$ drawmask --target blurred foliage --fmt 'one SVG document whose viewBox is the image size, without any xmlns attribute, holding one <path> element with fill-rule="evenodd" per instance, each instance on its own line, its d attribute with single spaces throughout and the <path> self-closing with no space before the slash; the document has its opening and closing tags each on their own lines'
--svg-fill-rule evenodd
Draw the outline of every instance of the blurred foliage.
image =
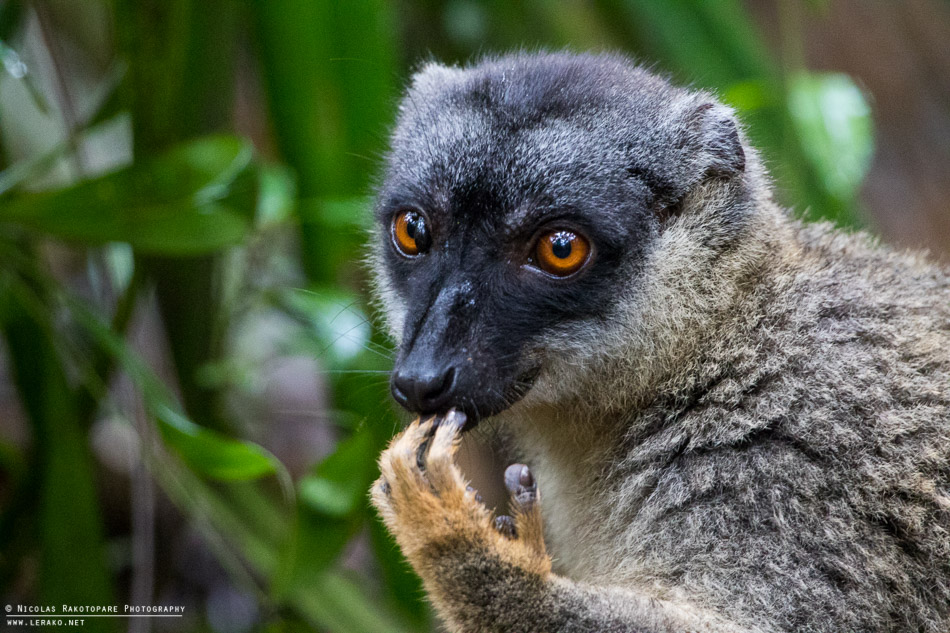
<svg viewBox="0 0 950 633">
<path fill-rule="evenodd" d="M 855 197 L 874 148 L 868 104 L 849 76 L 809 73 L 797 58 L 776 59 L 738 0 L 603 0 L 557 3 L 544 0 L 352 0 L 103 0 L 0 0 L 0 325 L 8 369 L 30 429 L 25 446 L 0 439 L 0 588 L 11 602 L 46 604 L 113 604 L 115 600 L 158 599 L 127 591 L 106 551 L 110 548 L 100 506 L 103 485 L 88 437 L 95 420 L 112 413 L 127 421 L 151 479 L 199 532 L 235 585 L 250 593 L 261 606 L 253 627 L 278 631 L 305 628 L 346 633 L 428 630 L 432 625 L 419 585 L 368 508 L 366 490 L 376 475 L 375 458 L 398 424 L 387 399 L 388 342 L 371 321 L 358 261 L 368 226 L 368 197 L 402 82 L 419 59 L 433 56 L 455 64 L 485 51 L 525 48 L 623 49 L 685 81 L 712 90 L 737 109 L 774 172 L 782 192 L 806 215 L 852 226 L 860 216 Z M 267 305 L 298 326 L 291 351 L 319 358 L 332 398 L 336 448 L 295 481 L 276 457 L 253 442 L 225 404 L 242 371 L 228 346 L 242 304 Z M 303 274 L 298 289 L 244 279 L 263 244 L 287 229 L 300 236 L 294 264 Z M 155 367 L 127 333 L 134 314 L 153 305 L 160 316 L 172 368 Z M 235 105 L 239 86 L 267 116 L 261 149 L 237 131 Z M 141 420 L 118 404 L 111 386 L 119 373 L 129 378 L 142 404 Z M 354 568 L 341 565 L 341 553 L 357 541 L 369 544 L 372 560 Z M 63 249 L 84 263 L 67 275 L 60 266 Z M 121 623 L 103 617 L 85 628 L 114 631 Z M 91 147 L 107 155 L 91 165 Z"/>
</svg>

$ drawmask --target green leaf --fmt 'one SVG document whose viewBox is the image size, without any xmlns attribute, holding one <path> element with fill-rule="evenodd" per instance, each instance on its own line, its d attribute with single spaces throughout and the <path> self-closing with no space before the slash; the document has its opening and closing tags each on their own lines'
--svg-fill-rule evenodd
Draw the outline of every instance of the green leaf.
<svg viewBox="0 0 950 633">
<path fill-rule="evenodd" d="M 363 509 L 368 493 L 368 489 L 376 474 L 375 461 L 376 439 L 372 433 L 365 430 L 356 433 L 345 441 L 339 444 L 335 452 L 318 465 L 313 473 L 302 478 L 298 487 L 298 497 L 301 503 L 315 511 L 331 517 L 343 517 Z"/>
<path fill-rule="evenodd" d="M 49 318 L 53 312 L 33 290 L 18 279 L 0 274 L 0 304 L 5 305 L 0 318 L 0 329 L 5 337 L 13 376 L 21 402 L 32 427 L 37 468 L 36 479 L 38 485 L 30 494 L 38 506 L 40 559 L 39 574 L 39 600 L 47 604 L 111 604 L 112 590 L 103 539 L 103 531 L 94 479 L 94 463 L 77 412 L 75 393 L 70 387 L 57 350 L 58 344 L 49 335 L 55 331 Z M 89 622 L 92 631 L 112 631 L 115 625 L 109 622 Z M 48 308 L 38 314 L 35 303 Z"/>
<path fill-rule="evenodd" d="M 300 586 L 289 599 L 291 603 L 297 611 L 315 626 L 337 633 L 405 633 L 407 629 L 389 614 L 383 612 L 378 603 L 371 601 L 359 585 L 338 573 L 325 572 L 306 585 Z"/>
<path fill-rule="evenodd" d="M 263 165 L 259 171 L 260 183 L 260 194 L 257 209 L 257 224 L 261 227 L 285 222 L 293 216 L 296 202 L 296 183 L 293 173 L 283 165 Z"/>
<path fill-rule="evenodd" d="M 376 556 L 380 576 L 388 590 L 388 601 L 393 607 L 420 627 L 431 615 L 427 602 L 418 598 L 425 594 L 421 579 L 412 569 L 392 535 L 379 518 L 369 521 L 369 533 L 372 546 Z"/>
<path fill-rule="evenodd" d="M 301 547 L 288 546 L 284 531 L 286 517 L 272 505 L 260 489 L 249 484 L 231 485 L 226 489 L 236 494 L 223 496 L 221 487 L 212 488 L 189 471 L 179 472 L 172 464 L 156 470 L 156 475 L 171 499 L 193 518 L 198 517 L 198 527 L 205 530 L 209 543 L 234 577 L 252 581 L 242 563 L 249 563 L 255 575 L 269 578 L 275 604 L 293 611 L 318 630 L 339 633 L 404 633 L 408 630 L 401 622 L 401 613 L 377 602 L 363 587 L 326 568 L 326 563 L 308 556 L 311 552 L 321 556 L 329 545 L 343 546 L 352 535 L 354 524 L 351 520 L 344 531 L 332 531 L 341 524 L 335 521 L 326 522 L 327 531 L 309 533 L 313 540 Z M 277 563 L 279 547 L 285 547 L 280 557 L 283 565 L 296 564 L 294 578 L 283 577 Z M 237 560 L 222 540 L 237 547 L 241 558 Z M 275 523 L 271 527 L 261 529 L 260 521 Z M 422 591 L 417 591 L 408 598 L 416 600 Z M 284 567 L 283 575 L 291 569 Z"/>
<path fill-rule="evenodd" d="M 162 438 L 193 470 L 212 478 L 227 481 L 244 481 L 258 478 L 276 473 L 275 458 L 261 447 L 249 442 L 229 438 L 214 431 L 198 426 L 173 409 L 160 405 L 155 412 Z"/>
<path fill-rule="evenodd" d="M 24 185 L 28 186 L 31 179 L 42 176 L 49 171 L 65 156 L 71 151 L 72 147 L 69 142 L 65 141 L 56 145 L 43 153 L 20 160 L 0 171 L 0 196 L 7 194 L 13 190 Z M 95 121 L 85 128 L 77 131 L 75 139 L 76 143 L 84 143 L 118 122 L 119 114 L 112 118 L 100 117 L 97 113 Z M 0 222 L 3 218 L 3 208 L 0 204 Z"/>
<path fill-rule="evenodd" d="M 681 72 L 685 79 L 694 80 L 711 87 L 725 87 L 736 81 L 768 76 L 770 72 L 770 57 L 766 46 L 748 13 L 737 0 L 669 0 L 662 2 L 647 0 L 607 0 L 603 3 L 612 7 L 622 16 L 643 49 L 658 57 L 671 67 Z"/>
<path fill-rule="evenodd" d="M 274 584 L 274 593 L 279 596 L 295 595 L 298 588 L 318 581 L 363 524 L 367 514 L 369 486 L 378 473 L 375 461 L 379 451 L 379 440 L 372 428 L 367 426 L 339 444 L 336 450 L 301 480 L 298 489 L 298 512 L 295 527 L 295 539 L 283 553 L 281 571 Z"/>
<path fill-rule="evenodd" d="M 365 194 L 384 142 L 383 132 L 393 117 L 392 100 L 396 93 L 398 43 L 394 37 L 396 8 L 384 0 L 341 3 L 329 0 L 255 0 L 249 3 L 275 138 L 281 156 L 298 175 L 298 187 L 304 203 L 298 206 L 301 217 L 303 263 L 310 282 L 335 283 L 339 272 L 347 266 L 359 242 L 341 231 L 332 231 L 313 219 L 320 215 L 322 205 L 310 206 L 317 197 L 343 197 Z"/>
<path fill-rule="evenodd" d="M 299 212 L 302 221 L 322 225 L 329 231 L 336 233 L 351 232 L 355 230 L 361 233 L 371 228 L 373 219 L 371 211 L 372 200 L 362 197 L 353 197 L 349 198 L 319 198 L 302 201 Z"/>
<path fill-rule="evenodd" d="M 347 516 L 356 506 L 355 486 L 347 486 L 345 482 L 341 482 L 316 476 L 309 476 L 299 482 L 298 495 L 300 500 L 312 508 L 329 516 Z"/>
<path fill-rule="evenodd" d="M 0 40 L 8 40 L 22 23 L 22 18 L 28 4 L 14 0 L 8 0 L 4 2 L 0 2 Z"/>
<path fill-rule="evenodd" d="M 795 76 L 789 84 L 788 106 L 804 152 L 816 169 L 827 190 L 837 197 L 846 200 L 854 198 L 861 183 L 868 172 L 874 148 L 873 127 L 869 105 L 860 90 L 848 75 L 838 73 L 816 74 L 803 73 Z"/>
<path fill-rule="evenodd" d="M 781 103 L 781 97 L 765 81 L 752 79 L 731 84 L 723 93 L 723 100 L 730 105 L 744 113 L 748 113 L 765 108 L 772 107 Z"/>
<path fill-rule="evenodd" d="M 257 198 L 255 172 L 251 165 L 252 149 L 248 142 L 235 137 L 216 135 L 180 146 L 156 159 L 57 191 L 25 195 L 0 206 L 0 221 L 14 222 L 63 239 L 85 243 L 127 242 L 142 253 L 169 255 L 193 255 L 214 252 L 241 241 L 249 229 Z"/>
<path fill-rule="evenodd" d="M 0 438 L 0 470 L 7 479 L 16 483 L 24 474 L 27 461 L 17 446 L 10 442 Z"/>
<path fill-rule="evenodd" d="M 45 431 L 48 435 L 43 458 L 45 470 L 42 485 L 40 515 L 42 552 L 41 597 L 43 602 L 51 604 L 110 604 L 112 591 L 105 553 L 102 522 L 98 505 L 94 476 L 94 464 L 87 441 L 65 389 L 59 388 L 54 393 L 46 392 Z M 93 630 L 104 631 L 116 630 L 112 623 L 92 623 Z M 55 363 L 54 359 L 47 358 L 46 363 Z"/>
<path fill-rule="evenodd" d="M 194 471 L 215 479 L 229 481 L 244 481 L 275 474 L 285 488 L 289 487 L 289 475 L 276 458 L 260 446 L 249 442 L 231 438 L 191 422 L 179 410 L 167 388 L 136 353 L 132 350 L 87 308 L 75 299 L 69 305 L 75 318 L 102 348 L 115 357 L 141 391 L 148 411 L 158 420 L 162 438 Z"/>
</svg>

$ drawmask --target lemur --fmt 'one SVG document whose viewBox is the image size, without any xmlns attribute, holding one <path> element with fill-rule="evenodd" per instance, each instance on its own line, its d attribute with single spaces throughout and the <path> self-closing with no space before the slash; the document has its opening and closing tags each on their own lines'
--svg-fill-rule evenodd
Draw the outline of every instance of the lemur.
<svg viewBox="0 0 950 633">
<path fill-rule="evenodd" d="M 458 633 L 550 633 L 711 631 L 946 632 L 950 629 L 950 271 L 918 254 L 893 251 L 862 232 L 847 233 L 824 223 L 804 224 L 774 202 L 769 176 L 732 111 L 706 92 L 684 89 L 616 54 L 518 53 L 455 68 L 430 62 L 415 74 L 400 107 L 376 201 L 372 259 L 378 295 L 399 350 L 390 385 L 396 401 L 419 416 L 383 453 L 372 499 L 449 630 Z M 461 434 L 490 416 L 524 461 L 505 471 L 512 516 L 493 517 L 453 462 Z"/>
</svg>

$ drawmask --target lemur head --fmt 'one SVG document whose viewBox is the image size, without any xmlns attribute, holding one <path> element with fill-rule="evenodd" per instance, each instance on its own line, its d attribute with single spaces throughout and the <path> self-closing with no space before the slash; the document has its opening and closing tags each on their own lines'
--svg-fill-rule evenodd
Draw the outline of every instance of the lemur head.
<svg viewBox="0 0 950 633">
<path fill-rule="evenodd" d="M 429 64 L 416 74 L 401 106 L 376 204 L 374 257 L 378 291 L 399 349 L 391 383 L 394 398 L 414 413 L 437 413 L 456 406 L 474 420 L 501 412 L 533 390 L 554 401 L 574 388 L 570 381 L 550 379 L 566 367 L 595 367 L 614 338 L 629 340 L 639 304 L 666 233 L 675 225 L 701 227 L 692 243 L 713 262 L 715 250 L 727 249 L 748 215 L 746 155 L 731 111 L 707 94 L 680 89 L 617 55 L 515 54 L 460 68 Z"/>
</svg>

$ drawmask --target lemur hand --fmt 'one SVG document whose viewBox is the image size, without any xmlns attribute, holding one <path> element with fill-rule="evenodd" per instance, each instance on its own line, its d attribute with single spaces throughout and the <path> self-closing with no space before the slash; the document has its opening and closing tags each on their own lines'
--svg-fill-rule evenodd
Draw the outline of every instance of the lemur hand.
<svg viewBox="0 0 950 633">
<path fill-rule="evenodd" d="M 505 483 L 511 495 L 512 516 L 493 517 L 463 477 L 454 461 L 466 416 L 454 411 L 443 417 L 416 420 L 392 441 L 379 460 L 382 475 L 372 487 L 372 500 L 406 557 L 422 579 L 435 607 L 453 633 L 664 633 L 684 631 L 735 631 L 740 630 L 707 614 L 631 591 L 578 583 L 553 574 L 543 539 L 537 484 L 527 467 L 517 463 L 506 470 Z"/>
<path fill-rule="evenodd" d="M 382 475 L 372 488 L 372 500 L 409 561 L 422 578 L 437 607 L 449 607 L 448 602 L 458 602 L 466 592 L 489 597 L 516 579 L 536 586 L 545 582 L 550 574 L 551 564 L 543 540 L 537 485 L 527 467 L 519 464 L 509 467 L 504 477 L 511 496 L 512 516 L 493 517 L 464 479 L 454 461 L 466 416 L 453 410 L 444 417 L 415 421 L 391 442 L 379 461 Z M 476 587 L 487 580 L 482 574 L 490 567 L 504 573 L 498 587 Z"/>
</svg>

